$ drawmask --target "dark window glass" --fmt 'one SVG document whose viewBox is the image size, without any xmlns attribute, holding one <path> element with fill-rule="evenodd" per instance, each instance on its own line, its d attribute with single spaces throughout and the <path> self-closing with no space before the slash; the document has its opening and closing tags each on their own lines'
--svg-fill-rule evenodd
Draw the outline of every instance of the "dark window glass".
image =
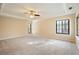
<svg viewBox="0 0 79 59">
<path fill-rule="evenodd" d="M 31 34 L 32 32 L 32 24 L 28 24 L 28 33 Z"/>
<path fill-rule="evenodd" d="M 79 17 L 77 17 L 77 23 L 76 21 L 77 27 L 77 36 L 79 36 Z"/>
<path fill-rule="evenodd" d="M 57 20 L 56 23 L 56 33 L 63 34 L 69 34 L 69 20 Z"/>
</svg>

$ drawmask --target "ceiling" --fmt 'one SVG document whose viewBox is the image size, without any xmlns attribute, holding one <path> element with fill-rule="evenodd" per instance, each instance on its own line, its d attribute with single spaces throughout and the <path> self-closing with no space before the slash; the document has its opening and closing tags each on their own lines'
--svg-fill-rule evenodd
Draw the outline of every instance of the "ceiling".
<svg viewBox="0 0 79 59">
<path fill-rule="evenodd" d="M 40 19 L 45 19 L 53 17 L 65 15 L 69 14 L 74 13 L 78 10 L 79 10 L 79 4 L 77 3 L 2 3 L 4 4 L 0 4 L 0 11 L 1 13 L 0 14 L 3 15 L 14 17 L 15 17 L 19 18 L 24 19 L 28 18 L 28 16 L 24 14 L 27 10 L 27 7 L 29 9 L 33 9 L 37 11 L 40 15 L 41 16 L 37 18 Z M 72 7 L 72 10 L 69 10 L 69 7 Z"/>
</svg>

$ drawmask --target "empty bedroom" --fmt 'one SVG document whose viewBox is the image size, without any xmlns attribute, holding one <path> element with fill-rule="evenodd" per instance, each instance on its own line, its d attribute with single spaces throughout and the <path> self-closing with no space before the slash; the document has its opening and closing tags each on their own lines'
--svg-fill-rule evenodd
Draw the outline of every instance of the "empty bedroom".
<svg viewBox="0 0 79 59">
<path fill-rule="evenodd" d="M 79 53 L 79 3 L 0 3 L 0 55 L 78 55 Z"/>
</svg>

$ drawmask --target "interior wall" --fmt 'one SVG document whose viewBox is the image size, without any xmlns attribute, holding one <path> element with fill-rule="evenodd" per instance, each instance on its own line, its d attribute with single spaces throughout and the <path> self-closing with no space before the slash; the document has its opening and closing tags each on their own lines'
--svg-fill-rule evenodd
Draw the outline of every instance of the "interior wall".
<svg viewBox="0 0 79 59">
<path fill-rule="evenodd" d="M 75 14 L 71 14 L 71 15 L 62 16 L 56 17 L 50 19 L 44 20 L 39 21 L 36 23 L 38 28 L 37 29 L 36 33 L 35 34 L 42 37 L 50 38 L 54 39 L 63 40 L 74 42 L 75 38 Z M 70 34 L 56 34 L 56 20 L 64 20 L 65 19 L 69 19 L 70 21 Z"/>
<path fill-rule="evenodd" d="M 33 33 L 33 35 L 43 37 L 50 38 L 54 39 L 63 40 L 74 42 L 75 38 L 75 14 L 71 14 L 73 15 L 69 15 L 57 17 L 49 18 L 51 19 L 42 20 L 34 22 L 34 26 L 36 26 L 32 28 L 36 28 L 35 29 Z M 24 19 L 19 19 L 10 17 L 0 16 L 0 40 L 5 38 L 9 38 L 13 37 L 14 39 L 14 37 L 23 36 L 27 34 L 28 34 L 28 21 Z M 70 21 L 70 34 L 69 35 L 67 34 L 56 34 L 56 20 L 64 20 L 65 19 L 69 19 Z"/>
<path fill-rule="evenodd" d="M 3 39 L 9 38 L 14 37 L 12 38 L 25 35 L 28 33 L 28 21 L 27 21 L 24 19 L 20 19 L 9 17 L 4 16 L 0 16 L 0 40 Z"/>
</svg>

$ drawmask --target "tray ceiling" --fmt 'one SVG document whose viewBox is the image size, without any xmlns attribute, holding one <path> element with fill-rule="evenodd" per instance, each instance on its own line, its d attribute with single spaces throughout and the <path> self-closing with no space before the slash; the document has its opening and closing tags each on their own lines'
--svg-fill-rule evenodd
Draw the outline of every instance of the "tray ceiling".
<svg viewBox="0 0 79 59">
<path fill-rule="evenodd" d="M 79 11 L 79 4 L 77 3 L 68 3 L 70 4 L 66 3 L 7 3 L 3 4 L 0 4 L 0 8 L 1 12 L 2 15 L 6 15 L 15 17 L 22 18 L 26 19 L 27 17 L 28 16 L 23 13 L 27 11 L 27 8 L 33 9 L 37 11 L 38 11 L 38 12 L 40 15 L 39 19 L 43 19 L 48 18 L 59 16 L 69 14 L 76 12 L 78 9 Z M 69 10 L 69 7 L 72 7 L 72 10 Z"/>
</svg>

